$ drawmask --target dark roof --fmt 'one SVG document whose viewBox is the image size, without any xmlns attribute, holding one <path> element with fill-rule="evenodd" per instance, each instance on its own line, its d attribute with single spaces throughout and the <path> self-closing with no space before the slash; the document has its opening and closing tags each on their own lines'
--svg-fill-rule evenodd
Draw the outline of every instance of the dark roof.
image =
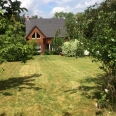
<svg viewBox="0 0 116 116">
<path fill-rule="evenodd" d="M 53 37 L 55 36 L 55 32 L 59 29 L 61 30 L 61 35 L 60 33 L 59 37 L 63 37 L 66 33 L 65 29 L 64 25 L 65 27 L 65 23 L 64 19 L 57 19 L 54 18 L 50 19 L 32 19 L 26 20 L 25 24 L 26 22 L 26 37 L 28 37 L 28 36 L 34 28 L 35 27 L 37 27 L 41 32 L 44 36 L 48 38 Z"/>
</svg>

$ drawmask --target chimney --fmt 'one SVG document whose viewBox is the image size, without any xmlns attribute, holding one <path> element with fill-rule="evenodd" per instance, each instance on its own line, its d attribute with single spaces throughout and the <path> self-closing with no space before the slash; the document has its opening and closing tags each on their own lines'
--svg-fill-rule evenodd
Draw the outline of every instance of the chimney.
<svg viewBox="0 0 116 116">
<path fill-rule="evenodd" d="M 27 15 L 26 20 L 29 21 L 30 19 L 29 15 Z"/>
</svg>

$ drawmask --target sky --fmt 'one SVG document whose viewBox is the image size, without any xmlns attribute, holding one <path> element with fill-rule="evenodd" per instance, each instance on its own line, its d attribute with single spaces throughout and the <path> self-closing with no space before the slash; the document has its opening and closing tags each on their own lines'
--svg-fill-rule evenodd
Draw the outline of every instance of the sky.
<svg viewBox="0 0 116 116">
<path fill-rule="evenodd" d="M 85 8 L 86 10 L 87 8 L 88 7 L 95 4 L 96 3 L 100 3 L 104 1 L 105 0 L 18 0 L 21 1 L 22 5 L 21 3 L 21 7 L 24 7 L 28 9 L 28 12 L 25 12 L 25 15 L 29 15 L 30 17 L 36 15 L 38 15 L 38 17 L 47 18 L 52 18 L 55 13 L 58 12 L 71 12 L 75 14 L 79 12 L 84 12 Z"/>
</svg>

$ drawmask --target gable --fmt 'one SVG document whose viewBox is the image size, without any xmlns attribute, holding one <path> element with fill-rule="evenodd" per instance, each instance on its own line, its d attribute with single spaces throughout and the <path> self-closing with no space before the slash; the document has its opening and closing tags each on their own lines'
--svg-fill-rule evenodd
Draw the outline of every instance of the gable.
<svg viewBox="0 0 116 116">
<path fill-rule="evenodd" d="M 45 37 L 37 27 L 34 27 L 30 32 L 26 38 L 27 39 L 32 38 L 30 39 L 39 38 L 37 39 L 41 38 L 45 38 Z M 41 37 L 36 37 L 39 36 Z M 35 34 L 35 35 L 34 36 L 34 34 Z"/>
<path fill-rule="evenodd" d="M 33 27 L 37 27 L 43 35 L 47 38 L 53 38 L 55 35 L 55 33 L 59 28 L 61 31 L 60 37 L 62 37 L 66 34 L 65 27 L 64 28 L 65 24 L 64 19 L 28 19 L 30 20 L 26 20 L 25 25 L 26 23 L 26 39 L 28 35 L 29 37 L 30 32 L 35 28 Z"/>
<path fill-rule="evenodd" d="M 33 37 L 34 33 L 40 34 L 38 35 L 42 38 L 46 38 L 45 37 L 41 31 L 35 26 L 33 29 L 32 27 L 32 29 L 29 33 L 27 37 L 26 35 L 26 39 L 29 38 L 33 38 L 32 35 Z"/>
</svg>

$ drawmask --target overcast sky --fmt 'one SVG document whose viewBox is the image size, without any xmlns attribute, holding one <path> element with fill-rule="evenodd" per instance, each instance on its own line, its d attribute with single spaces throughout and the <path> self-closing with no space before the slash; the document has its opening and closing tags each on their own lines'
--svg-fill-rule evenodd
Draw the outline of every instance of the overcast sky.
<svg viewBox="0 0 116 116">
<path fill-rule="evenodd" d="M 56 11 L 57 12 L 62 12 L 60 11 L 67 12 L 73 12 L 74 14 L 79 12 L 83 12 L 85 9 L 91 5 L 94 5 L 96 3 L 100 3 L 104 1 L 105 0 L 19 0 L 22 2 L 21 7 L 24 7 L 28 9 L 28 12 L 24 13 L 27 15 L 27 14 L 31 15 L 29 16 L 38 15 L 38 17 L 48 18 L 52 18 Z"/>
</svg>

